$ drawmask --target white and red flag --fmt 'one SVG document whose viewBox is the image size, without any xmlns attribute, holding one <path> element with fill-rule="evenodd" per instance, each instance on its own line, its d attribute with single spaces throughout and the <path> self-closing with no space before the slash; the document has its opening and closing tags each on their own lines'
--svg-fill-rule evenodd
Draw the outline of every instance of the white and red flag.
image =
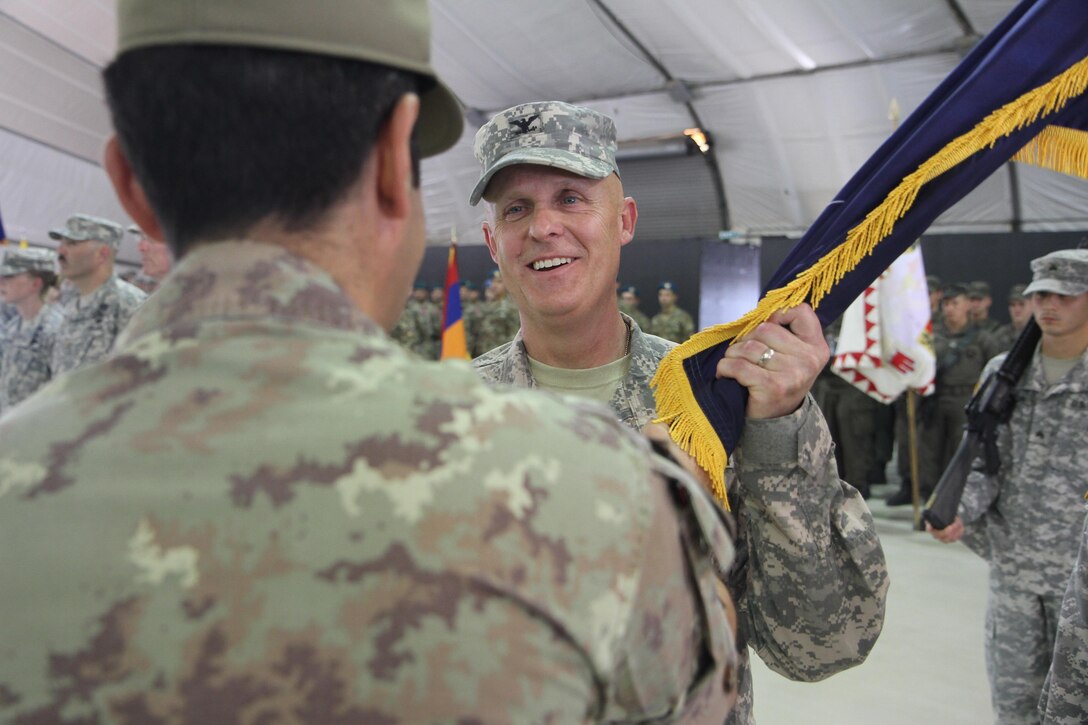
<svg viewBox="0 0 1088 725">
<path fill-rule="evenodd" d="M 878 401 L 888 404 L 909 387 L 925 397 L 933 392 L 935 369 L 928 290 L 920 247 L 914 245 L 902 255 L 846 309 L 843 315 L 840 333 L 832 362 L 833 371 Z"/>
</svg>

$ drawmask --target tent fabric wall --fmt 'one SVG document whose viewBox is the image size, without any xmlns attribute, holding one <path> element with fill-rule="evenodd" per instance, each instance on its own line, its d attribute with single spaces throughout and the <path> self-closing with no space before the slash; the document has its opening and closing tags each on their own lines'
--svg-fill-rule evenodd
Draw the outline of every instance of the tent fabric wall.
<svg viewBox="0 0 1088 725">
<path fill-rule="evenodd" d="M 493 113 L 520 102 L 556 98 L 592 106 L 616 118 L 621 142 L 680 132 L 694 124 L 693 111 L 711 135 L 732 229 L 763 236 L 799 234 L 814 220 L 833 195 L 891 131 L 893 100 L 904 118 L 955 65 L 962 54 L 1009 11 L 1017 0 L 616 0 L 556 0 L 547 4 L 525 0 L 432 0 L 434 65 L 466 104 L 469 122 L 460 144 L 422 165 L 429 244 L 444 245 L 455 228 L 462 245 L 482 244 L 483 208 L 467 206 L 467 195 L 479 172 L 471 147 L 476 127 Z M 97 165 L 109 127 L 98 74 L 115 47 L 114 4 L 108 0 L 0 0 L 0 130 L 62 155 Z M 1088 227 L 1082 183 L 1025 167 L 1016 174 L 997 174 L 936 222 L 934 232 L 1060 230 Z M 20 200 L 43 192 L 20 190 L 21 180 L 34 176 L 27 154 L 5 152 L 0 188 L 0 207 L 8 224 L 37 236 L 59 216 L 78 210 L 109 212 L 112 195 L 103 173 L 54 174 L 44 181 L 60 212 Z M 662 167 L 671 194 L 694 200 L 705 197 L 707 174 L 693 173 L 680 184 Z M 690 211 L 674 206 L 670 212 L 687 223 Z M 678 224 L 654 215 L 645 224 Z M 0 153 L 15 147 L 5 134 Z M 653 190 L 640 192 L 649 208 Z"/>
</svg>

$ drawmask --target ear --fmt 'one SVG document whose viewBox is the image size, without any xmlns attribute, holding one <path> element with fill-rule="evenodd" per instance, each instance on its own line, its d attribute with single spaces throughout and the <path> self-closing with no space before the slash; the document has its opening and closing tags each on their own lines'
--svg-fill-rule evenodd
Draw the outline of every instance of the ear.
<svg viewBox="0 0 1088 725">
<path fill-rule="evenodd" d="M 411 142 L 412 134 L 419 112 L 419 97 L 413 93 L 407 93 L 400 98 L 379 132 L 372 155 L 375 162 L 376 188 L 379 211 L 390 220 L 405 220 L 410 216 L 413 196 Z"/>
<path fill-rule="evenodd" d="M 130 217 L 148 237 L 160 242 L 165 242 L 160 225 L 153 211 L 145 193 L 120 145 L 116 135 L 112 135 L 107 142 L 104 154 L 104 165 L 119 201 Z"/>
<path fill-rule="evenodd" d="M 631 197 L 626 197 L 623 199 L 620 217 L 621 227 L 621 233 L 620 237 L 621 245 L 625 245 L 633 239 L 635 232 L 638 214 L 637 206 L 635 200 Z"/>
<path fill-rule="evenodd" d="M 482 229 L 484 236 L 485 242 L 489 250 L 492 259 L 497 265 L 499 262 L 497 252 L 497 243 L 490 225 L 486 220 L 482 224 Z"/>
</svg>

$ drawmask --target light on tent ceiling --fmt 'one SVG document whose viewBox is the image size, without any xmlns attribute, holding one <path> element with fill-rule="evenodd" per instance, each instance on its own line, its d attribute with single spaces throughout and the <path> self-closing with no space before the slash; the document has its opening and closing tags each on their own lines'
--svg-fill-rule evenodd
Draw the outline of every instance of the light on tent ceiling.
<svg viewBox="0 0 1088 725">
<path fill-rule="evenodd" d="M 705 154 L 709 151 L 710 147 L 709 139 L 701 129 L 696 127 L 697 128 L 689 128 L 684 130 L 684 134 L 690 138 L 694 142 L 701 152 Z"/>
</svg>

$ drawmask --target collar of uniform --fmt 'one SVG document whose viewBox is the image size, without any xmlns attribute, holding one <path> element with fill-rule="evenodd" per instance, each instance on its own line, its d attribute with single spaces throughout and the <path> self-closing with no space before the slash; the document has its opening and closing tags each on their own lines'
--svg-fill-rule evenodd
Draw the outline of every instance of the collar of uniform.
<svg viewBox="0 0 1088 725">
<path fill-rule="evenodd" d="M 1035 349 L 1030 369 L 1025 374 L 1020 385 L 1022 389 L 1037 392 L 1045 396 L 1056 393 L 1073 392 L 1082 392 L 1085 388 L 1086 370 L 1088 370 L 1088 347 L 1083 351 L 1073 368 L 1059 381 L 1053 385 L 1048 385 L 1042 364 L 1041 355 L 1041 343 Z"/>
<path fill-rule="evenodd" d="M 89 310 L 93 310 L 103 302 L 107 300 L 115 293 L 120 280 L 116 275 L 110 275 L 101 285 L 88 295 L 76 295 L 69 304 L 71 309 L 76 314 L 80 314 Z"/>
<path fill-rule="evenodd" d="M 250 241 L 232 241 L 203 244 L 189 252 L 135 314 L 117 342 L 117 348 L 158 329 L 193 323 L 211 318 L 273 318 L 307 323 L 339 329 L 378 333 L 380 328 L 358 309 L 327 272 L 314 264 L 278 246 Z"/>
</svg>

